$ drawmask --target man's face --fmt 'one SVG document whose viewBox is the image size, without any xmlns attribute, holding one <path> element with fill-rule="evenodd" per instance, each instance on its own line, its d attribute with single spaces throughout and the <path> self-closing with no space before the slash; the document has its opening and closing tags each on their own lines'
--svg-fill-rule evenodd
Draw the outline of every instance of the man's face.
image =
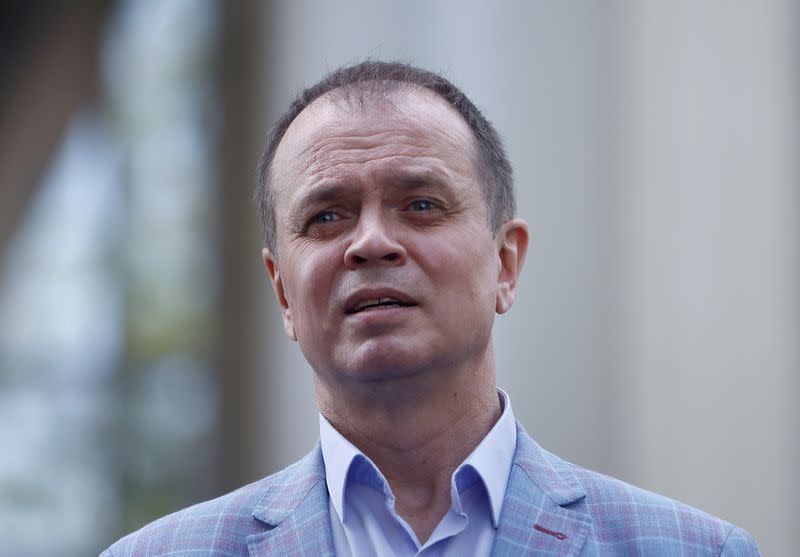
<svg viewBox="0 0 800 557">
<path fill-rule="evenodd" d="M 495 237 L 488 225 L 486 208 L 475 165 L 476 152 L 471 132 L 459 114 L 442 99 L 425 91 L 397 93 L 364 108 L 333 102 L 323 96 L 302 112 L 291 125 L 277 150 L 273 165 L 278 259 L 265 250 L 264 257 L 282 310 L 287 334 L 298 341 L 304 354 L 322 381 L 370 381 L 404 377 L 432 370 L 445 370 L 482 361 L 490 349 L 494 313 L 510 307 L 517 268 L 510 283 L 503 255 L 504 229 Z"/>
</svg>

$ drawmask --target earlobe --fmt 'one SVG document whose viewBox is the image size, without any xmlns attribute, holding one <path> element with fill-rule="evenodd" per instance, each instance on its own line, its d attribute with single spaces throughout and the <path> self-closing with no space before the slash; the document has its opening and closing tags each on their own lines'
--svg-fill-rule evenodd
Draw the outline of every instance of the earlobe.
<svg viewBox="0 0 800 557">
<path fill-rule="evenodd" d="M 503 224 L 497 234 L 499 263 L 499 267 L 496 301 L 496 313 L 502 314 L 508 311 L 513 304 L 518 279 L 526 256 L 529 239 L 527 223 L 521 219 L 512 219 Z"/>
<path fill-rule="evenodd" d="M 277 260 L 271 253 L 267 247 L 262 250 L 262 258 L 272 284 L 275 295 L 281 309 L 285 332 L 290 339 L 296 341 L 297 339 L 294 328 L 290 305 L 286 297 L 281 275 Z"/>
</svg>

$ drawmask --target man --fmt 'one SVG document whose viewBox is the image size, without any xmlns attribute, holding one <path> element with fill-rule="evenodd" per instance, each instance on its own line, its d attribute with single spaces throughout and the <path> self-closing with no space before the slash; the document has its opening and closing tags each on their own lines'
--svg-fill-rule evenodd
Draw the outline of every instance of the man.
<svg viewBox="0 0 800 557">
<path fill-rule="evenodd" d="M 314 370 L 322 441 L 304 459 L 281 472 L 225 496 L 164 517 L 114 544 L 104 555 L 442 555 L 758 555 L 757 547 L 747 533 L 721 520 L 684 505 L 565 462 L 540 448 L 514 420 L 509 396 L 496 388 L 491 331 L 495 316 L 510 309 L 529 240 L 526 222 L 516 218 L 510 167 L 494 129 L 460 90 L 438 75 L 402 64 L 370 61 L 336 71 L 300 95 L 276 126 L 260 166 L 258 198 L 267 236 L 263 259 L 281 309 L 285 331 L 299 346 Z"/>
</svg>

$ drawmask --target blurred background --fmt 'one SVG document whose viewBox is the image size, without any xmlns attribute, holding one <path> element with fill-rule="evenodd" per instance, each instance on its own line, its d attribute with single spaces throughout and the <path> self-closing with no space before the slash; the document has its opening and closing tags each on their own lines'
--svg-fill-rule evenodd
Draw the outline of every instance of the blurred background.
<svg viewBox="0 0 800 557">
<path fill-rule="evenodd" d="M 800 544 L 800 162 L 800 5 L 790 0 L 496 2 L 450 1 L 267 2 L 211 0 L 35 2 L 0 1 L 0 448 L 0 556 L 92 556 L 121 535 L 163 514 L 216 495 L 280 469 L 308 451 L 318 435 L 310 369 L 295 346 L 286 339 L 260 260 L 261 232 L 251 199 L 255 169 L 266 132 L 296 94 L 332 68 L 367 57 L 407 60 L 447 75 L 481 107 L 504 136 L 516 173 L 521 213 L 534 233 L 517 303 L 495 326 L 499 384 L 510 393 L 515 413 L 539 443 L 565 458 L 692 504 L 742 526 L 755 536 L 765 555 L 790 555 Z"/>
</svg>

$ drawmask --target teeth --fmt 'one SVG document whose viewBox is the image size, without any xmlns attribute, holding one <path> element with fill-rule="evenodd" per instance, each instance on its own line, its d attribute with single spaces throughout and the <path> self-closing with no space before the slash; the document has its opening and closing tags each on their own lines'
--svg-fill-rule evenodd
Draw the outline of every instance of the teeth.
<svg viewBox="0 0 800 557">
<path fill-rule="evenodd" d="M 354 311 L 360 311 L 366 308 L 384 304 L 401 304 L 398 300 L 388 297 L 378 299 L 369 299 L 361 301 L 354 309 Z"/>
<path fill-rule="evenodd" d="M 355 310 L 358 311 L 363 309 L 366 307 L 376 305 L 380 303 L 380 299 L 369 299 L 361 302 L 355 307 Z"/>
</svg>

